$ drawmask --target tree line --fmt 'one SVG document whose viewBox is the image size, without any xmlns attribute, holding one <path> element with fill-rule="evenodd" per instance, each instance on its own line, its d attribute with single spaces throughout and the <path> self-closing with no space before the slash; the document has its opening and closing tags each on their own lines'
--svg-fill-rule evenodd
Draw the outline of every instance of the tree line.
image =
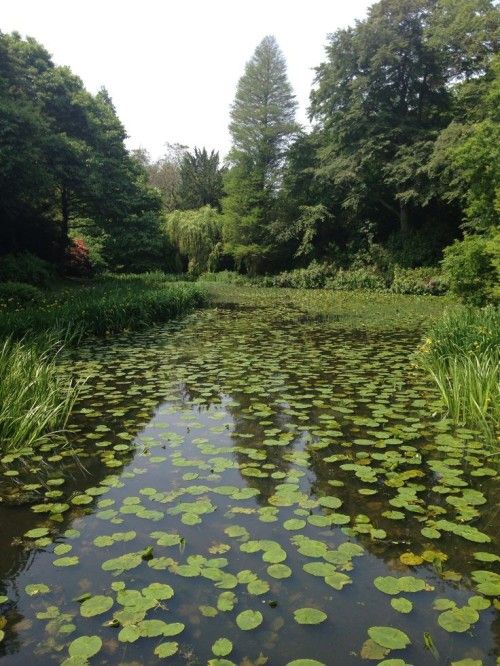
<svg viewBox="0 0 500 666">
<path fill-rule="evenodd" d="M 125 133 L 106 90 L 92 96 L 67 67 L 55 67 L 45 49 L 32 39 L 0 34 L 0 176 L 1 254 L 30 250 L 56 262 L 64 256 L 72 237 L 83 236 L 110 267 L 142 270 L 153 266 L 196 273 L 228 269 L 254 274 L 273 273 L 318 262 L 345 266 L 365 264 L 382 268 L 390 262 L 409 267 L 432 265 L 441 260 L 443 249 L 464 235 L 490 243 L 497 233 L 500 208 L 500 105 L 499 8 L 490 0 L 380 0 L 369 9 L 367 18 L 328 36 L 324 61 L 318 65 L 310 98 L 310 130 L 300 127 L 295 118 L 297 103 L 287 76 L 286 62 L 274 37 L 264 37 L 244 69 L 231 110 L 232 149 L 223 165 L 217 152 L 172 144 L 162 158 L 153 162 L 144 150 L 126 152 Z"/>
</svg>

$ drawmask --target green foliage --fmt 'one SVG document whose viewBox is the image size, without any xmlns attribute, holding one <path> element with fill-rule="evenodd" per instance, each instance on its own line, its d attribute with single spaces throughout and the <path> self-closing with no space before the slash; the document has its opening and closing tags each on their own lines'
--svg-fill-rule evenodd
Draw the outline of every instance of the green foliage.
<svg viewBox="0 0 500 666">
<path fill-rule="evenodd" d="M 334 274 L 334 269 L 331 265 L 312 262 L 308 268 L 298 269 L 281 273 L 275 276 L 263 278 L 262 283 L 266 286 L 300 289 L 316 289 L 324 287 L 327 281 Z"/>
<path fill-rule="evenodd" d="M 0 258 L 0 281 L 22 282 L 22 283 L 40 286 L 45 286 L 51 281 L 54 276 L 54 270 L 50 263 L 28 252 L 23 252 L 18 254 L 11 254 Z"/>
<path fill-rule="evenodd" d="M 36 303 L 41 301 L 43 297 L 43 292 L 38 288 L 32 285 L 19 282 L 0 282 L 0 313 L 4 307 L 21 307 L 31 303 Z"/>
<path fill-rule="evenodd" d="M 219 250 L 218 245 L 222 238 L 222 220 L 220 214 L 214 209 L 209 206 L 205 206 L 196 210 L 181 211 L 177 210 L 167 214 L 165 227 L 168 238 L 187 265 L 188 272 L 195 275 L 217 268 L 216 259 Z"/>
<path fill-rule="evenodd" d="M 180 184 L 179 189 L 180 207 L 184 209 L 196 209 L 207 205 L 220 210 L 220 201 L 223 195 L 223 172 L 219 164 L 219 152 L 211 151 L 210 155 L 204 147 L 201 151 L 196 147 L 193 153 L 185 152 L 180 165 Z"/>
<path fill-rule="evenodd" d="M 269 251 L 270 239 L 269 225 L 274 220 L 278 188 L 282 178 L 282 168 L 287 147 L 298 128 L 294 120 L 296 104 L 286 73 L 286 63 L 274 37 L 267 36 L 258 46 L 252 58 L 245 67 L 245 72 L 239 81 L 231 113 L 230 129 L 233 141 L 233 146 L 230 156 L 231 167 L 225 179 L 225 188 L 227 195 L 223 203 L 224 221 L 224 240 L 228 252 L 233 255 L 237 267 L 253 275 L 261 271 Z"/>
<path fill-rule="evenodd" d="M 493 438 L 500 427 L 500 310 L 491 306 L 482 310 L 474 308 L 456 310 L 446 314 L 431 327 L 429 336 L 421 347 L 418 356 L 419 364 L 428 371 L 435 383 L 448 413 L 456 422 L 479 428 L 489 437 Z"/>
<path fill-rule="evenodd" d="M 79 390 L 79 386 L 62 377 L 57 369 L 57 357 L 62 349 L 59 342 L 49 337 L 33 343 L 19 342 L 8 339 L 3 342 L 0 348 L 0 436 L 1 448 L 8 451 L 13 451 L 34 446 L 63 430 Z"/>
<path fill-rule="evenodd" d="M 443 272 L 452 292 L 458 295 L 465 303 L 480 306 L 497 299 L 498 295 L 497 291 L 500 278 L 499 263 L 500 245 L 500 235 L 497 234 L 494 238 L 479 236 L 467 236 L 461 241 L 457 241 L 452 245 L 445 249 L 443 263 L 442 261 Z"/>
<path fill-rule="evenodd" d="M 386 289 L 386 283 L 383 277 L 372 268 L 367 267 L 348 270 L 339 269 L 335 276 L 328 281 L 326 286 L 331 289 L 338 290 L 370 290 L 377 291 Z"/>
<path fill-rule="evenodd" d="M 395 267 L 393 280 L 391 286 L 391 292 L 403 294 L 420 294 L 441 295 L 447 292 L 447 284 L 439 270 L 432 268 L 405 268 Z"/>
<path fill-rule="evenodd" d="M 5 313 L 0 320 L 0 336 L 12 335 L 19 338 L 28 333 L 41 333 L 50 329 L 64 330 L 76 335 L 105 335 L 126 330 L 144 328 L 156 322 L 164 322 L 194 307 L 202 305 L 205 301 L 205 295 L 201 287 L 195 284 L 172 282 L 172 277 L 157 273 L 151 274 L 114 277 L 109 276 L 85 286 L 76 286 L 47 295 L 43 303 L 36 307 L 14 312 Z"/>
<path fill-rule="evenodd" d="M 28 249 L 62 265 L 70 234 L 76 220 L 90 220 L 95 230 L 119 237 L 123 219 L 159 212 L 160 196 L 147 185 L 145 171 L 128 153 L 124 143 L 126 134 L 106 90 L 102 89 L 94 96 L 84 89 L 83 82 L 66 67 L 55 66 L 46 50 L 30 37 L 24 41 L 18 33 L 8 35 L 1 33 L 0 38 L 0 160 L 1 220 L 0 245 L 8 251 Z M 143 238 L 139 236 L 136 241 L 137 251 Z"/>
</svg>

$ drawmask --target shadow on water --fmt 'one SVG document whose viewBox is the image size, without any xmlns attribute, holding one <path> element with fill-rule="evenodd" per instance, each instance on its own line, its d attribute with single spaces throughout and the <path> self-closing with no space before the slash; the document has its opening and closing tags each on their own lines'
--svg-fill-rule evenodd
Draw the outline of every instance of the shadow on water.
<svg viewBox="0 0 500 666">
<path fill-rule="evenodd" d="M 76 372 L 90 378 L 71 425 L 71 453 L 49 448 L 27 464 L 4 458 L 0 514 L 0 593 L 8 598 L 0 606 L 0 620 L 5 637 L 0 646 L 6 664 L 22 665 L 33 659 L 42 664 L 64 664 L 70 644 L 80 636 L 98 636 L 102 644 L 90 664 L 157 664 L 159 644 L 169 642 L 174 664 L 205 664 L 214 657 L 211 646 L 221 636 L 233 641 L 228 663 L 284 666 L 295 659 L 314 659 L 329 666 L 347 666 L 400 658 L 413 665 L 449 664 L 468 658 L 495 665 L 500 636 L 492 602 L 499 580 L 484 582 L 474 571 L 495 571 L 494 541 L 498 533 L 498 483 L 482 442 L 468 429 L 455 430 L 432 416 L 435 398 L 426 380 L 410 365 L 417 335 L 407 331 L 340 330 L 334 321 L 271 306 L 209 309 L 166 327 L 84 346 L 65 362 Z M 327 619 L 316 625 L 296 623 L 294 611 L 310 607 L 324 611 Z M 371 640 L 369 631 L 378 626 L 397 628 L 410 643 L 397 646 L 401 636 Z M 261 624 L 252 630 L 241 629 L 239 614 L 248 610 L 260 613 Z M 151 585 L 161 583 L 174 589 L 150 603 Z M 86 607 L 82 595 L 101 597 L 102 607 Z"/>
</svg>

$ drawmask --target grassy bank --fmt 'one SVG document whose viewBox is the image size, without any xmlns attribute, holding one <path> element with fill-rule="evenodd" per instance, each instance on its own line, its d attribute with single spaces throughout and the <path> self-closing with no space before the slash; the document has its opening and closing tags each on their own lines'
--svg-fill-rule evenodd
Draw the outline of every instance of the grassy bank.
<svg viewBox="0 0 500 666">
<path fill-rule="evenodd" d="M 83 336 L 109 334 L 146 327 L 151 324 L 168 320 L 206 302 L 204 289 L 194 284 L 174 282 L 160 272 L 143 275 L 110 276 L 89 284 L 69 283 L 61 284 L 50 290 L 40 291 L 28 299 L 19 298 L 20 290 L 5 289 L 3 302 L 0 295 L 0 360 L 0 451 L 15 451 L 36 445 L 64 429 L 67 420 L 78 394 L 78 386 L 58 373 L 58 356 L 62 345 L 56 341 L 61 337 L 73 343 Z"/>
<path fill-rule="evenodd" d="M 418 353 L 418 360 L 421 366 L 429 372 L 437 387 L 448 414 L 457 424 L 465 424 L 480 429 L 489 439 L 494 440 L 500 432 L 500 311 L 493 307 L 483 309 L 463 308 L 447 313 L 433 324 L 425 341 Z"/>
<path fill-rule="evenodd" d="M 26 335 L 35 336 L 48 330 L 64 331 L 71 334 L 102 335 L 146 327 L 154 323 L 162 323 L 206 302 L 205 292 L 202 287 L 193 283 L 174 282 L 159 272 L 142 275 L 108 276 L 98 281 L 86 284 L 66 285 L 45 293 L 40 303 L 26 307 L 4 307 L 0 323 L 0 338 L 11 336 L 18 338 Z"/>
<path fill-rule="evenodd" d="M 62 377 L 57 368 L 57 358 L 62 346 L 56 339 L 47 338 L 27 343 L 6 339 L 0 347 L 0 450 L 9 452 L 31 447 L 63 430 L 74 403 L 78 395 L 79 385 L 67 378 Z"/>
</svg>

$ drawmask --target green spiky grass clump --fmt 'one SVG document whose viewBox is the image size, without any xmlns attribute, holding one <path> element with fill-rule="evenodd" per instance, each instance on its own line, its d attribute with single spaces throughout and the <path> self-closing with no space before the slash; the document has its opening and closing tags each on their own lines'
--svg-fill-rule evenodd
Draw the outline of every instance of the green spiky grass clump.
<svg viewBox="0 0 500 666">
<path fill-rule="evenodd" d="M 492 307 L 482 309 L 472 308 L 457 309 L 447 313 L 432 325 L 428 336 L 419 351 L 418 358 L 420 365 L 429 372 L 436 385 L 449 416 L 459 424 L 465 424 L 478 428 L 491 439 L 497 438 L 500 428 L 500 309 Z"/>
<path fill-rule="evenodd" d="M 0 452 L 10 452 L 32 447 L 63 431 L 79 390 L 79 384 L 64 377 L 57 369 L 57 358 L 62 348 L 61 344 L 53 338 L 47 338 L 33 342 L 14 341 L 10 338 L 3 341 L 0 346 Z"/>
</svg>

